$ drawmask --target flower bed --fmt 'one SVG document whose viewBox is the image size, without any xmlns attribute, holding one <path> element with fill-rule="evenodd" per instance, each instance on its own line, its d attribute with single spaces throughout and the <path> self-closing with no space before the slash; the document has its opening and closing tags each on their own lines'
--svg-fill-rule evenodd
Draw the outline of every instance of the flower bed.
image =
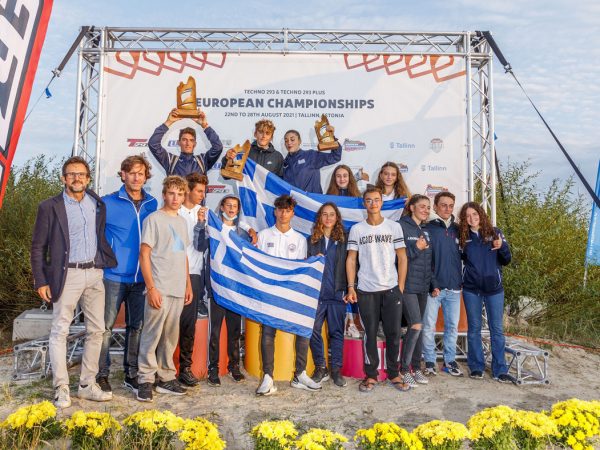
<svg viewBox="0 0 600 450">
<path fill-rule="evenodd" d="M 519 411 L 503 405 L 485 409 L 473 415 L 465 425 L 456 422 L 435 420 L 419 425 L 411 433 L 394 423 L 377 423 L 370 427 L 357 430 L 353 438 L 356 448 L 364 450 L 458 450 L 462 448 L 508 450 L 536 450 L 560 448 L 570 448 L 574 450 L 593 450 L 600 442 L 600 401 L 586 401 L 572 399 L 554 404 L 550 412 Z M 190 419 L 182 418 L 169 411 L 147 410 L 134 413 L 119 422 L 108 413 L 77 411 L 64 420 L 57 420 L 55 407 L 47 401 L 32 405 L 21 407 L 0 423 L 0 448 L 31 449 L 53 447 L 52 441 L 60 438 L 70 440 L 70 448 L 85 450 L 108 449 L 164 450 L 176 448 L 222 450 L 227 447 L 215 424 L 201 417 Z M 326 429 L 312 428 L 302 434 L 290 420 L 261 421 L 249 433 L 256 450 L 343 450 L 349 438 Z"/>
</svg>

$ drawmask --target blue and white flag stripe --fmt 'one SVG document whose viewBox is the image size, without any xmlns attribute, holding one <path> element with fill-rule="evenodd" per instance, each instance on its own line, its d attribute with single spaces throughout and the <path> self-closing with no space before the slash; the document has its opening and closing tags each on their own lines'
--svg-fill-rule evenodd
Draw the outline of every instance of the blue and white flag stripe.
<svg viewBox="0 0 600 450">
<path fill-rule="evenodd" d="M 292 196 L 298 203 L 295 209 L 295 214 L 291 224 L 293 228 L 306 236 L 310 235 L 317 211 L 324 202 L 332 202 L 337 205 L 342 216 L 345 228 L 349 230 L 352 225 L 366 219 L 366 211 L 360 198 L 308 193 L 300 190 L 281 179 L 253 161 L 248 158 L 243 171 L 243 180 L 237 183 L 245 221 L 257 231 L 274 225 L 275 221 L 273 213 L 274 209 L 273 204 L 275 199 L 281 195 L 287 194 Z M 384 202 L 381 213 L 386 217 L 395 220 L 399 219 L 405 203 L 405 197 Z"/>
<path fill-rule="evenodd" d="M 210 239 L 211 273 L 211 285 L 214 297 L 218 304 L 225 308 L 263 324 L 305 337 L 310 338 L 312 331 L 317 308 L 324 265 L 324 257 L 312 257 L 305 260 L 290 260 L 271 256 L 257 249 L 233 232 L 223 228 L 223 224 L 214 212 L 209 211 L 208 228 Z"/>
</svg>

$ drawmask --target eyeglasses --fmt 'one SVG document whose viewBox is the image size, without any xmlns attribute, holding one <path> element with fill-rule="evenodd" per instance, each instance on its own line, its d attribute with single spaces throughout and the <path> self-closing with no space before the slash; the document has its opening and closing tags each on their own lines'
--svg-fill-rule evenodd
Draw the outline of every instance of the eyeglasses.
<svg viewBox="0 0 600 450">
<path fill-rule="evenodd" d="M 370 205 L 374 204 L 378 204 L 382 202 L 382 199 L 378 198 L 374 198 L 376 199 L 366 199 L 364 200 L 365 204 Z"/>
<path fill-rule="evenodd" d="M 88 175 L 87 172 L 67 172 L 64 177 L 72 179 L 77 178 L 87 178 Z"/>
</svg>

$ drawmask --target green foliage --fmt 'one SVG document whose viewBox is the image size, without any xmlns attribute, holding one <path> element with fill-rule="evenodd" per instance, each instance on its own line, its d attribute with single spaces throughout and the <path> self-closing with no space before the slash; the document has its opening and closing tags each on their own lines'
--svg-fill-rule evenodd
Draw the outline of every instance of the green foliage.
<svg viewBox="0 0 600 450">
<path fill-rule="evenodd" d="M 504 270 L 504 282 L 507 302 L 511 315 L 517 316 L 527 310 L 528 320 L 543 328 L 542 334 L 558 339 L 573 340 L 590 345 L 597 345 L 600 341 L 600 307 L 597 300 L 600 296 L 600 272 L 597 267 L 590 267 L 587 289 L 583 287 L 584 263 L 590 213 L 590 204 L 586 197 L 573 195 L 574 183 L 572 178 L 563 183 L 554 179 L 545 193 L 539 193 L 535 182 L 541 174 L 530 172 L 528 163 L 508 164 L 502 171 L 503 198 L 498 198 L 497 217 L 499 226 L 506 235 L 513 254 L 513 262 Z"/>
<path fill-rule="evenodd" d="M 38 203 L 60 192 L 62 187 L 59 177 L 61 165 L 44 156 L 40 155 L 28 161 L 21 167 L 15 170 L 11 169 L 3 204 L 0 210 L 0 259 L 2 266 L 0 273 L 0 327 L 11 324 L 13 320 L 19 313 L 28 308 L 39 306 L 40 300 L 33 288 L 33 283 L 30 265 L 30 250 L 33 227 L 37 213 Z"/>
</svg>

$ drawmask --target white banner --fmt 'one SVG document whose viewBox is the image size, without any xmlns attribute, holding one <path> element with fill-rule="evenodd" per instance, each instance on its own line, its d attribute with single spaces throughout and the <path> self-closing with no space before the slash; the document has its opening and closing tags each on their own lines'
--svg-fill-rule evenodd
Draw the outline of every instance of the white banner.
<svg viewBox="0 0 600 450">
<path fill-rule="evenodd" d="M 131 154 L 145 153 L 153 165 L 153 177 L 148 184 L 150 191 L 159 198 L 164 171 L 148 150 L 147 142 L 154 129 L 166 119 L 170 110 L 176 106 L 176 87 L 190 76 L 195 77 L 199 105 L 206 113 L 209 124 L 221 137 L 225 150 L 252 137 L 255 122 L 264 117 L 272 120 L 277 128 L 273 140 L 274 147 L 286 156 L 282 138 L 288 129 L 300 131 L 304 149 L 315 149 L 317 144 L 313 125 L 323 112 L 327 114 L 343 147 L 342 162 L 358 171 L 361 167 L 373 183 L 382 164 L 388 160 L 398 163 L 412 193 L 422 193 L 432 196 L 444 188 L 457 194 L 457 205 L 465 201 L 467 186 L 465 79 L 465 60 L 455 57 L 298 54 L 245 54 L 165 52 L 155 53 L 120 52 L 105 55 L 103 76 L 101 142 L 98 164 L 100 194 L 112 192 L 121 185 L 117 175 L 122 159 Z M 164 137 L 163 146 L 175 154 L 179 151 L 176 141 L 180 127 L 193 126 L 199 131 L 196 153 L 206 151 L 210 146 L 199 126 L 188 118 L 175 123 Z M 219 174 L 220 162 L 209 173 L 209 194 L 233 193 L 235 184 L 223 180 Z M 322 169 L 322 187 L 326 191 L 334 165 Z M 215 205 L 221 195 L 208 195 L 209 206 Z"/>
</svg>

